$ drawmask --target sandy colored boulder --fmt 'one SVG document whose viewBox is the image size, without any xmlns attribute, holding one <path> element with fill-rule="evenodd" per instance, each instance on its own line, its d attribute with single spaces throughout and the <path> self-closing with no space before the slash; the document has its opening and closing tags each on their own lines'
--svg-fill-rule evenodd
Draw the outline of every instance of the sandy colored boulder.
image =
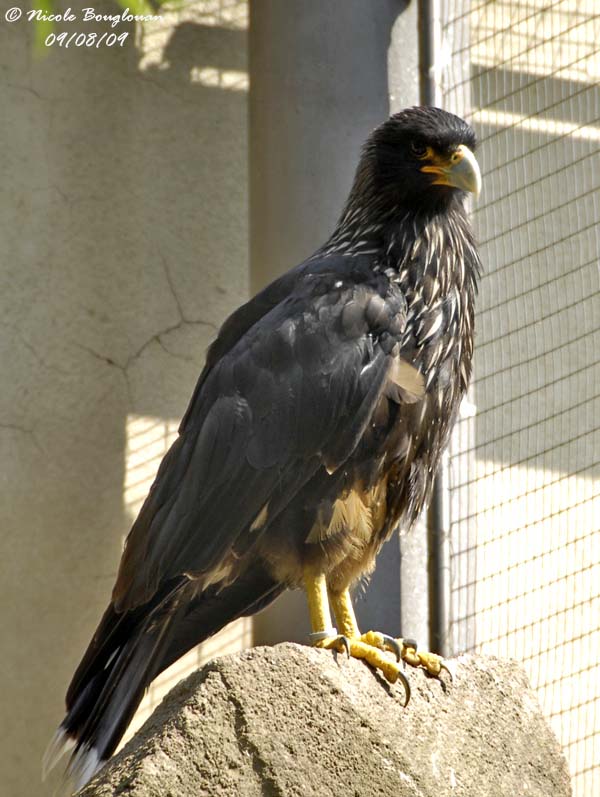
<svg viewBox="0 0 600 797">
<path fill-rule="evenodd" d="M 346 797 L 489 797 L 569 797 L 571 789 L 565 760 L 521 668 L 515 663 L 487 657 L 464 656 L 451 662 L 455 680 L 446 686 L 410 668 L 412 699 L 406 708 L 401 684 L 390 686 L 361 662 L 291 643 L 216 659 L 178 685 L 121 753 L 80 793 L 82 797 L 198 797 L 205 795 L 237 795 L 281 797 L 342 794 Z"/>
</svg>

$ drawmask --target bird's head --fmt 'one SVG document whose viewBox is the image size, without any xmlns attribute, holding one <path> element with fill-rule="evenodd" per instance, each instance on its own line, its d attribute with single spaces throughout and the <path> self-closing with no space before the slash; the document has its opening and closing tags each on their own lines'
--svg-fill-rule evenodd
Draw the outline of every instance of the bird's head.
<svg viewBox="0 0 600 797">
<path fill-rule="evenodd" d="M 466 192 L 478 194 L 481 186 L 481 174 L 474 152 L 476 140 L 473 129 L 459 117 L 435 107 L 413 107 L 394 115 L 374 130 L 366 142 L 359 170 L 359 179 L 380 205 L 438 209 L 458 198 Z"/>
</svg>

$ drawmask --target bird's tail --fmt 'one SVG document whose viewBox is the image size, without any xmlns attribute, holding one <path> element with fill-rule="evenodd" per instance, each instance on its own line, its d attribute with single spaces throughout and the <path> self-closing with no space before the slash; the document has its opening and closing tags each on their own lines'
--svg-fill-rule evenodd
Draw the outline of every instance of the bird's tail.
<svg viewBox="0 0 600 797">
<path fill-rule="evenodd" d="M 109 606 L 72 680 L 66 697 L 67 712 L 44 756 L 43 776 L 67 753 L 71 753 L 64 778 L 78 789 L 87 783 L 113 754 L 142 699 L 146 688 L 157 675 L 192 648 L 238 617 L 253 613 L 272 601 L 284 588 L 265 574 L 255 571 L 251 576 L 245 575 L 225 589 L 210 588 L 190 601 L 181 585 L 164 593 L 160 601 L 120 614 Z"/>
<path fill-rule="evenodd" d="M 65 781 L 79 789 L 97 772 L 114 752 L 142 699 L 146 688 L 157 674 L 177 617 L 182 611 L 175 597 L 144 614 L 138 609 L 126 614 L 118 614 L 110 604 L 75 674 L 68 691 L 66 701 L 67 712 L 45 754 L 43 764 L 43 777 L 65 753 L 71 751 L 71 755 L 65 771 Z"/>
</svg>

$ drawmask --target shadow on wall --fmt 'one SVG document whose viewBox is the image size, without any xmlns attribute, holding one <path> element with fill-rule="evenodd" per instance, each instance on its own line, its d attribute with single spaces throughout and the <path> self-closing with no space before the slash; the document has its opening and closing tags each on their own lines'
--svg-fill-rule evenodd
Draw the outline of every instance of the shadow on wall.
<svg viewBox="0 0 600 797">
<path fill-rule="evenodd" d="M 1 231 L 6 253 L 1 304 L 3 377 L 0 455 L 4 463 L 0 550 L 0 631 L 5 642 L 0 677 L 4 692 L 0 724 L 5 730 L 0 757 L 4 789 L 14 797 L 53 793 L 53 783 L 40 786 L 40 757 L 62 713 L 65 688 L 108 599 L 129 519 L 124 507 L 126 427 L 132 415 L 173 419 L 182 416 L 213 332 L 224 316 L 248 296 L 247 249 L 245 41 L 244 29 L 232 30 L 186 21 L 164 30 L 165 50 L 154 65 L 142 70 L 132 26 L 119 26 L 131 36 L 123 49 L 52 48 L 43 60 L 32 61 L 32 25 L 0 26 L 0 58 L 5 76 L 1 86 L 3 106 L 13 109 L 2 125 L 3 177 Z M 228 70 L 243 81 L 238 85 L 221 81 L 220 73 Z M 185 13 L 200 12 L 203 3 L 191 4 Z"/>
</svg>

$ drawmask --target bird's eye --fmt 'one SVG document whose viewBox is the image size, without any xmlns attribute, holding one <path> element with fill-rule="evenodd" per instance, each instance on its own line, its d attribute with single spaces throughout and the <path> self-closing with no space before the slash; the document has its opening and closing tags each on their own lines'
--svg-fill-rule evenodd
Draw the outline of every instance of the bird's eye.
<svg viewBox="0 0 600 797">
<path fill-rule="evenodd" d="M 412 141 L 410 147 L 411 145 L 411 150 L 414 156 L 420 159 L 424 159 L 429 154 L 430 148 L 422 143 L 417 141 Z"/>
</svg>

